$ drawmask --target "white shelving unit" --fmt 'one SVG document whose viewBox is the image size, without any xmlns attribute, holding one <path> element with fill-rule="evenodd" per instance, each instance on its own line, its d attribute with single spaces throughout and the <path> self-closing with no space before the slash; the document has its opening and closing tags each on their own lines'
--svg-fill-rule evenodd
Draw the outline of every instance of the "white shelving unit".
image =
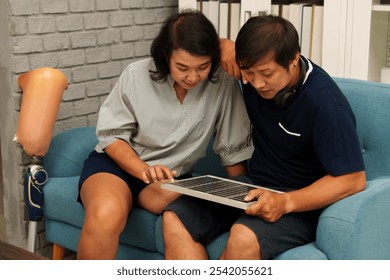
<svg viewBox="0 0 390 280">
<path fill-rule="evenodd" d="M 379 0 L 324 0 L 324 13 L 323 46 L 322 67 L 333 76 L 375 81 L 381 81 L 381 69 L 386 66 L 387 60 L 389 17 L 390 5 L 383 5 L 379 4 Z"/>
<path fill-rule="evenodd" d="M 372 7 L 372 11 L 377 11 L 390 12 L 390 4 L 388 5 L 382 4 L 381 5 L 379 0 L 373 0 Z"/>
<path fill-rule="evenodd" d="M 390 53 L 389 48 L 389 23 L 390 5 L 386 5 L 380 4 L 380 0 L 324 0 L 323 30 L 322 51 L 322 67 L 331 75 L 337 77 L 343 77 L 374 81 L 381 81 L 381 70 L 383 67 L 390 66 L 387 61 Z M 196 7 L 196 0 L 179 0 L 179 8 L 183 6 L 189 6 Z"/>
</svg>

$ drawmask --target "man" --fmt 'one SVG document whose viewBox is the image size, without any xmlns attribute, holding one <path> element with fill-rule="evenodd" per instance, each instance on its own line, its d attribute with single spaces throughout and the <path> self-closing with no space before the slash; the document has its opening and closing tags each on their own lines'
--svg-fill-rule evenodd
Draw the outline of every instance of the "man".
<svg viewBox="0 0 390 280">
<path fill-rule="evenodd" d="M 253 142 L 255 150 L 250 161 L 247 175 L 236 179 L 284 192 L 280 193 L 258 189 L 249 192 L 246 200 L 257 199 L 245 212 L 217 204 L 183 196 L 169 205 L 163 215 L 163 230 L 165 246 L 165 258 L 170 259 L 208 259 L 204 245 L 223 232 L 230 228 L 230 235 L 225 248 L 221 255 L 221 259 L 270 259 L 289 249 L 306 244 L 314 240 L 319 215 L 322 208 L 364 189 L 366 183 L 364 165 L 356 132 L 355 117 L 347 101 L 335 83 L 325 71 L 301 55 L 298 35 L 292 24 L 283 18 L 269 15 L 250 18 L 240 31 L 237 38 L 235 47 L 237 63 L 242 73 L 245 104 L 253 127 Z"/>
</svg>

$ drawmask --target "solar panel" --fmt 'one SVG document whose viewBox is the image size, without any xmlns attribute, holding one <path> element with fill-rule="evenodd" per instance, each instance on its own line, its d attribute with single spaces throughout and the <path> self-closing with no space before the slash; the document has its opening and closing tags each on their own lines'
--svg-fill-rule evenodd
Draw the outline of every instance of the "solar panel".
<svg viewBox="0 0 390 280">
<path fill-rule="evenodd" d="M 246 209 L 251 204 L 255 202 L 253 201 L 249 202 L 244 200 L 245 197 L 250 190 L 258 188 L 261 188 L 276 192 L 278 191 L 245 183 L 228 179 L 210 175 L 205 175 L 203 176 L 195 177 L 161 184 L 161 188 L 177 192 L 191 196 L 215 202 L 242 209 Z"/>
</svg>

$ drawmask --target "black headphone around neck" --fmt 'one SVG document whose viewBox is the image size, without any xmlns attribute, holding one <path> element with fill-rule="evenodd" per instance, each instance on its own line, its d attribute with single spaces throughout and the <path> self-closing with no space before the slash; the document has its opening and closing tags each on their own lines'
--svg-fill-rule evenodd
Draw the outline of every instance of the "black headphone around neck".
<svg viewBox="0 0 390 280">
<path fill-rule="evenodd" d="M 296 100 L 297 96 L 296 92 L 299 90 L 303 83 L 306 75 L 306 66 L 302 58 L 300 56 L 299 62 L 300 60 L 300 66 L 301 66 L 299 78 L 297 84 L 292 88 L 285 88 L 279 91 L 275 96 L 274 101 L 278 107 L 282 108 L 283 109 L 287 108 Z"/>
</svg>

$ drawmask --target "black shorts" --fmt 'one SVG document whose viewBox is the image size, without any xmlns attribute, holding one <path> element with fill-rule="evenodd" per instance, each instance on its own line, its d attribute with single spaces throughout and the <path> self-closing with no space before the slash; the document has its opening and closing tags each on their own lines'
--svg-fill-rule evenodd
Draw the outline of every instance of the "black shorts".
<svg viewBox="0 0 390 280">
<path fill-rule="evenodd" d="M 139 193 L 148 185 L 141 180 L 129 174 L 122 169 L 105 153 L 99 153 L 93 150 L 85 161 L 80 177 L 79 182 L 79 191 L 78 200 L 81 204 L 80 191 L 82 186 L 86 179 L 95 174 L 104 172 L 112 174 L 117 176 L 123 180 L 129 187 L 133 197 L 133 201 L 137 201 Z"/>
<path fill-rule="evenodd" d="M 262 259 L 271 259 L 289 249 L 309 243 L 315 239 L 316 230 L 320 211 L 313 211 L 287 214 L 283 216 L 277 221 L 273 223 L 265 221 L 259 217 L 246 215 L 243 210 L 208 201 L 186 196 L 182 196 L 167 206 L 164 210 L 170 210 L 176 213 L 195 241 L 206 245 L 219 235 L 229 230 L 233 224 L 243 224 L 252 230 L 255 234 L 261 247 Z M 248 179 L 236 178 L 242 181 L 248 182 Z"/>
</svg>

